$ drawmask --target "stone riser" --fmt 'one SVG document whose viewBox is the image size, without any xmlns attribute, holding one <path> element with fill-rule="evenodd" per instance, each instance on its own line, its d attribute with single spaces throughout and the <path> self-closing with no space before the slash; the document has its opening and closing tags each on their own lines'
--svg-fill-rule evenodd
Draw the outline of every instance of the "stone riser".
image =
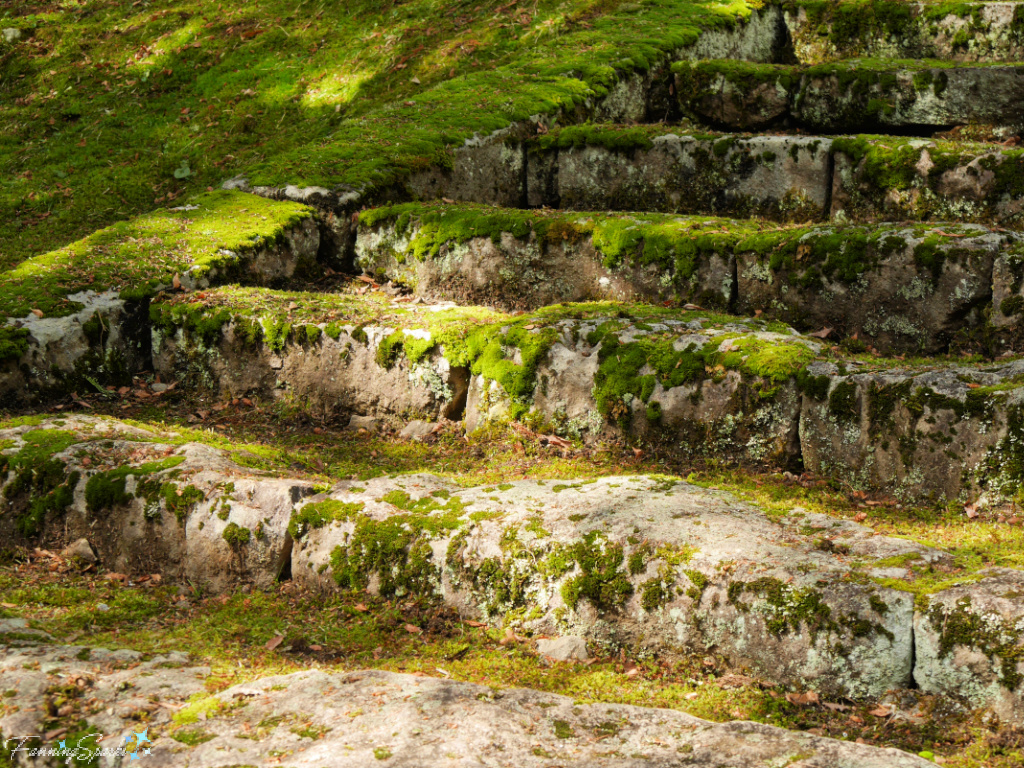
<svg viewBox="0 0 1024 768">
<path fill-rule="evenodd" d="M 195 443 L 161 442 L 170 436 L 109 420 L 74 416 L 0 431 L 8 456 L 16 457 L 41 429 L 75 436 L 53 457 L 75 492 L 66 509 L 43 522 L 42 540 L 54 548 L 84 534 L 98 543 L 104 564 L 127 573 L 161 572 L 223 593 L 245 583 L 268 588 L 286 568 L 302 586 L 325 591 L 360 589 L 389 598 L 415 593 L 437 597 L 466 616 L 546 634 L 583 636 L 598 648 L 667 653 L 706 653 L 709 649 L 775 683 L 811 688 L 827 696 L 870 700 L 916 682 L 923 691 L 956 698 L 974 708 L 992 708 L 1007 722 L 1024 721 L 1023 685 L 1003 660 L 1019 653 L 1024 635 L 1014 624 L 1024 615 L 1023 574 L 1008 569 L 981 573 L 981 583 L 954 587 L 915 604 L 912 594 L 878 582 L 913 577 L 907 567 L 949 569 L 953 556 L 906 540 L 879 536 L 862 525 L 801 511 L 775 518 L 724 493 L 653 477 L 612 477 L 562 484 L 529 481 L 467 489 L 428 474 L 342 483 L 316 496 L 308 481 L 266 476 L 237 464 L 226 451 Z M 31 502 L 20 491 L 10 495 L 10 511 L 0 521 L 5 537 L 18 539 L 10 524 Z M 96 507 L 92 487 L 121 481 L 124 496 Z M 141 466 L 106 467 L 102 459 L 114 452 L 134 455 Z M 956 629 L 983 616 L 985 624 L 970 634 Z M 146 486 L 172 488 L 152 501 Z M 155 471 L 147 459 L 173 462 Z M 387 570 L 378 566 L 387 546 Z"/>
<path fill-rule="evenodd" d="M 1014 228 L 1024 227 L 1024 151 L 981 144 L 959 145 L 883 137 L 831 138 L 792 136 L 709 136 L 666 133 L 629 140 L 629 130 L 610 127 L 579 138 L 580 145 L 559 147 L 559 139 L 518 143 L 503 140 L 456 152 L 451 170 L 436 169 L 413 176 L 406 186 L 411 197 L 420 200 L 444 199 L 509 207 L 661 212 L 711 216 L 756 217 L 785 222 L 825 221 L 852 222 L 955 220 L 987 223 Z"/>
<path fill-rule="evenodd" d="M 149 300 L 123 300 L 116 290 L 100 292 L 84 291 L 67 297 L 81 309 L 63 316 L 38 316 L 30 313 L 26 317 L 9 319 L 7 323 L 24 333 L 28 347 L 20 359 L 0 363 L 0 391 L 18 403 L 30 403 L 64 395 L 71 389 L 91 390 L 93 384 L 131 384 L 131 375 L 151 367 Z M 229 275 L 210 270 L 199 276 L 185 272 L 178 277 L 181 289 L 188 291 L 229 283 L 248 285 L 278 284 L 291 278 L 299 265 L 315 263 L 320 245 L 320 236 L 316 219 L 311 216 L 281 235 L 273 244 L 239 253 L 236 267 Z M 174 290 L 168 283 L 158 289 Z"/>
<path fill-rule="evenodd" d="M 1024 125 L 1024 106 L 1019 97 L 1024 88 L 1024 66 L 943 67 L 894 61 L 891 69 L 882 69 L 876 64 L 851 61 L 812 68 L 750 65 L 743 62 L 713 62 L 675 65 L 675 88 L 681 113 L 719 129 L 748 131 L 775 128 L 796 128 L 825 133 L 902 133 L 925 135 L 959 126 L 987 126 L 994 133 L 1005 137 L 1019 134 Z"/>
<path fill-rule="evenodd" d="M 960 4 L 959 12 L 940 15 L 929 13 L 937 4 L 913 3 L 885 4 L 883 8 L 895 11 L 887 16 L 875 15 L 875 8 L 858 3 L 815 4 L 810 10 L 796 6 L 785 10 L 785 22 L 795 57 L 801 62 L 816 63 L 854 56 L 878 58 L 929 58 L 960 62 L 996 61 L 1011 62 L 1024 60 L 1024 13 L 1019 2 L 981 2 Z"/>
<path fill-rule="evenodd" d="M 673 300 L 750 317 L 759 311 L 809 333 L 831 327 L 834 338 L 856 335 L 885 354 L 946 352 L 954 342 L 969 346 L 972 335 L 997 351 L 1014 346 L 1024 306 L 1021 253 L 1024 246 L 1015 235 L 975 227 L 920 229 L 890 225 L 869 228 L 821 226 L 771 235 L 732 221 L 691 222 L 696 226 L 667 238 L 659 227 L 672 219 L 616 218 L 593 214 L 565 218 L 565 239 L 531 234 L 517 238 L 510 233 L 440 243 L 437 255 L 421 254 L 433 241 L 433 219 L 421 225 L 414 212 L 400 231 L 394 215 L 358 228 L 355 265 L 382 280 L 395 280 L 430 298 L 529 310 L 564 301 L 642 299 L 656 303 Z M 613 267 L 606 252 L 619 221 L 632 226 L 642 240 L 640 250 L 617 255 Z M 451 220 L 480 214 L 482 209 L 421 209 L 421 216 L 439 211 Z M 689 257 L 687 271 L 676 261 L 679 249 L 699 241 L 701 250 Z M 656 261 L 650 254 L 664 251 L 671 255 Z M 551 218 L 540 217 L 535 225 L 550 224 Z M 609 235 L 599 223 L 608 223 Z"/>
<path fill-rule="evenodd" d="M 893 370 L 853 375 L 830 363 L 815 363 L 804 371 L 799 361 L 820 354 L 823 346 L 815 340 L 758 330 L 759 325 L 628 324 L 609 337 L 595 338 L 602 321 L 563 321 L 554 326 L 559 333 L 536 364 L 534 388 L 527 396 L 511 397 L 498 382 L 450 363 L 442 347 L 412 366 L 403 356 L 389 367 L 377 362 L 379 343 L 395 330 L 370 326 L 342 329 L 337 339 L 324 338 L 312 344 L 291 343 L 279 352 L 245 342 L 230 325 L 219 345 L 206 349 L 183 331 L 161 339 L 154 368 L 167 379 L 197 375 L 226 397 L 249 394 L 285 398 L 327 419 L 354 413 L 390 419 L 464 418 L 469 431 L 529 411 L 548 421 L 558 432 L 589 441 L 645 437 L 694 455 L 783 468 L 801 467 L 852 487 L 889 494 L 906 501 L 970 499 L 983 492 L 995 502 L 1011 494 L 1021 479 L 1014 475 L 1018 441 L 1024 437 L 1024 419 L 1019 384 L 1024 368 L 1019 361 L 988 369 L 946 367 L 937 371 Z M 691 376 L 676 384 L 650 368 L 660 353 L 642 346 L 647 338 L 662 344 L 668 338 L 675 352 L 705 350 L 710 341 L 718 352 L 700 360 Z M 520 353 L 509 347 L 510 363 Z"/>
</svg>

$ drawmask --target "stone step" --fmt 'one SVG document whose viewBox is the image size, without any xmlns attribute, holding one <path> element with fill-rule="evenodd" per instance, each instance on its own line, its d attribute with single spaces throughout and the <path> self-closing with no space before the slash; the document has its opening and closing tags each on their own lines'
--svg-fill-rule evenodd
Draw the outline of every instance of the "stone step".
<svg viewBox="0 0 1024 768">
<path fill-rule="evenodd" d="M 885 353 L 941 353 L 955 345 L 984 343 L 994 352 L 1013 347 L 1024 308 L 1021 272 L 1024 243 L 1018 235 L 971 225 L 909 225 L 772 227 L 747 221 L 636 214 L 625 215 L 406 204 L 362 213 L 356 240 L 356 266 L 384 281 L 394 280 L 429 298 L 490 304 L 507 310 L 534 309 L 552 303 L 590 299 L 677 301 L 749 316 L 760 312 L 809 332 L 831 327 L 834 338 L 854 335 Z M 850 187 L 872 167 L 867 156 L 852 171 Z"/>
<path fill-rule="evenodd" d="M 663 655 L 715 652 L 763 680 L 815 690 L 825 696 L 872 700 L 917 681 L 924 690 L 979 708 L 994 708 L 1006 722 L 1024 722 L 1024 687 L 1017 662 L 1024 647 L 1022 573 L 1006 570 L 968 572 L 946 588 L 921 589 L 916 579 L 954 571 L 954 556 L 910 541 L 882 536 L 859 524 L 794 508 L 789 514 L 770 513 L 727 494 L 662 477 L 608 477 L 563 482 L 526 480 L 470 489 L 428 474 L 341 482 L 326 490 L 290 476 L 286 467 L 247 468 L 221 437 L 216 448 L 168 430 L 86 416 L 64 415 L 0 428 L 0 443 L 10 470 L 2 482 L 10 513 L 0 517 L 0 531 L 7 541 L 27 540 L 17 523 L 35 514 L 36 537 L 61 545 L 84 535 L 97 544 L 102 565 L 131 575 L 158 559 L 166 579 L 182 579 L 221 594 L 244 584 L 269 587 L 285 568 L 300 586 L 327 592 L 357 589 L 394 599 L 413 594 L 442 600 L 465 616 L 533 635 L 576 635 L 608 654 L 622 648 Z"/>
<path fill-rule="evenodd" d="M 1024 150 L 991 143 L 866 135 L 839 137 L 702 133 L 683 126 L 588 125 L 567 127 L 529 138 L 507 137 L 482 146 L 459 150 L 450 169 L 434 168 L 411 177 L 406 192 L 413 199 L 485 203 L 512 208 L 550 207 L 577 210 L 620 210 L 762 218 L 783 222 L 823 221 L 948 220 L 971 221 L 1024 229 Z"/>
<path fill-rule="evenodd" d="M 164 379 L 207 383 L 223 397 L 253 396 L 287 398 L 323 418 L 342 418 L 351 413 L 391 420 L 465 419 L 467 430 L 528 416 L 560 435 L 585 442 L 651 440 L 687 455 L 794 469 L 802 467 L 855 488 L 888 493 L 904 500 L 947 501 L 984 495 L 993 504 L 1012 496 L 1020 482 L 1018 454 L 1024 426 L 1017 403 L 1024 395 L 1024 365 L 1019 360 L 992 364 L 940 361 L 909 366 L 891 359 L 863 362 L 843 355 L 820 339 L 799 335 L 782 324 L 690 311 L 611 303 L 567 304 L 514 316 L 473 308 L 395 304 L 324 295 L 298 299 L 295 295 L 239 289 L 206 292 L 201 300 L 183 298 L 155 305 L 154 368 Z"/>
<path fill-rule="evenodd" d="M 190 205 L 164 210 L 114 225 L 62 249 L 30 259 L 0 276 L 0 390 L 11 405 L 93 387 L 85 377 L 103 383 L 131 384 L 131 374 L 148 365 L 150 354 L 148 300 L 160 290 L 189 290 L 226 283 L 276 285 L 304 271 L 316 271 L 320 237 L 314 209 L 291 202 L 277 202 L 238 192 L 219 191 L 199 196 Z"/>
<path fill-rule="evenodd" d="M 19 692 L 20 710 L 0 718 L 4 732 L 44 733 L 55 721 L 47 716 L 47 693 L 55 680 L 91 680 L 100 662 L 114 668 L 89 693 L 94 706 L 78 721 L 94 735 L 81 738 L 81 750 L 100 749 L 101 728 L 116 735 L 127 756 L 163 766 L 200 765 L 276 766 L 285 754 L 293 766 L 329 765 L 335 768 L 365 768 L 381 762 L 397 766 L 450 766 L 478 764 L 500 766 L 584 765 L 605 768 L 675 768 L 683 755 L 693 767 L 780 766 L 797 759 L 816 768 L 933 768 L 933 762 L 894 748 L 881 748 L 753 722 L 710 722 L 675 709 L 604 703 L 582 704 L 570 697 L 522 688 L 506 690 L 470 682 L 370 669 L 347 671 L 341 666 L 282 674 L 266 674 L 225 689 L 208 667 L 189 666 L 187 655 L 175 652 L 152 657 L 125 648 L 115 652 L 78 646 L 48 645 L 9 651 L 0 670 L 0 685 Z M 139 725 L 138 710 L 148 711 L 145 725 Z M 200 723 L 190 724 L 201 706 Z M 299 729 L 311 739 L 299 742 Z M 188 717 L 173 718 L 183 709 Z"/>
<path fill-rule="evenodd" d="M 1000 61 L 1024 61 L 1024 4 L 1017 2 L 904 2 L 888 0 L 832 0 L 828 2 L 813 0 L 791 0 L 781 4 L 794 55 L 800 62 L 815 63 L 854 56 L 881 58 L 934 58 L 957 62 Z"/>
<path fill-rule="evenodd" d="M 673 65 L 677 98 L 682 113 L 711 126 L 733 130 L 756 130 L 785 127 L 828 133 L 857 131 L 876 132 L 905 132 L 924 135 L 958 126 L 986 126 L 1003 137 L 1019 134 L 1024 127 L 1024 105 L 1018 95 L 1024 90 L 1024 65 L 951 65 L 947 61 L 879 60 L 853 59 L 814 66 L 788 66 L 730 61 L 682 62 Z"/>
</svg>

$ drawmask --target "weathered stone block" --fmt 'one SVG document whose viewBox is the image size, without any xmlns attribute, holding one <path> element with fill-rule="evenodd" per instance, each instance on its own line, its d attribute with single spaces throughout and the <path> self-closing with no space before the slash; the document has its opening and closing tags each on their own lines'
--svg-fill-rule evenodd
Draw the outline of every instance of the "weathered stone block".
<svg viewBox="0 0 1024 768">
<path fill-rule="evenodd" d="M 944 229 L 888 227 L 818 227 L 770 252 L 737 253 L 737 313 L 752 314 L 759 310 L 806 330 L 830 328 L 845 336 L 853 335 L 887 353 L 935 353 L 944 351 L 958 334 L 970 335 L 984 327 L 991 295 L 990 274 L 1006 238 L 1002 234 L 965 224 Z"/>
<path fill-rule="evenodd" d="M 919 220 L 978 222 L 1016 229 L 1024 228 L 1024 150 L 995 148 L 990 144 L 919 139 L 854 137 L 836 139 L 833 145 L 835 161 L 831 216 L 838 221 L 896 221 Z"/>
<path fill-rule="evenodd" d="M 577 635 L 603 646 L 637 645 L 666 652 L 690 652 L 714 646 L 734 663 L 746 665 L 772 680 L 809 686 L 832 695 L 873 696 L 910 681 L 913 601 L 912 595 L 845 578 L 853 565 L 909 553 L 936 562 L 946 556 L 911 543 L 877 536 L 856 524 L 832 521 L 806 536 L 807 518 L 797 514 L 778 522 L 726 496 L 686 485 L 639 477 L 558 484 L 524 481 L 490 489 L 460 489 L 427 475 L 398 480 L 377 480 L 359 484 L 366 490 L 352 494 L 343 486 L 296 512 L 297 519 L 322 521 L 304 528 L 293 553 L 293 575 L 299 582 L 319 589 L 365 588 L 386 595 L 434 593 L 464 614 L 515 624 L 540 633 Z M 818 543 L 822 534 L 835 542 L 832 552 Z"/>
<path fill-rule="evenodd" d="M 613 149 L 592 145 L 558 150 L 557 197 L 563 207 L 576 210 L 645 210 L 707 215 L 755 216 L 784 221 L 820 220 L 825 217 L 830 184 L 828 172 L 830 140 L 825 139 L 779 136 L 739 138 L 702 139 L 686 135 L 667 134 L 655 137 L 648 148 Z"/>
<path fill-rule="evenodd" d="M 984 708 L 992 711 L 1007 723 L 1024 723 L 1024 573 L 1007 569 L 990 569 L 981 579 L 928 596 L 927 606 L 916 613 L 914 625 L 916 659 L 914 679 L 923 692 L 957 696 L 972 708 Z"/>
<path fill-rule="evenodd" d="M 834 365 L 811 365 L 808 376 L 828 376 L 829 388 L 818 397 L 805 396 L 800 421 L 800 440 L 804 465 L 810 471 L 839 480 L 853 488 L 884 491 L 904 500 L 962 501 L 973 500 L 983 491 L 995 500 L 1014 492 L 1021 479 L 1014 475 L 1021 431 L 1021 404 L 1024 400 L 1024 389 L 1019 388 L 1024 365 L 1017 362 L 998 367 L 980 368 L 948 365 L 934 370 L 881 371 L 839 375 Z"/>
</svg>

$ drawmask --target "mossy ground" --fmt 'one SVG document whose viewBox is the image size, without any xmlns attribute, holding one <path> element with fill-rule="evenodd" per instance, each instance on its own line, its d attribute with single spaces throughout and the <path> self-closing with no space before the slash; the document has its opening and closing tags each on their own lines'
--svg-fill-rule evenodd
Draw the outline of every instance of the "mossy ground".
<svg viewBox="0 0 1024 768">
<path fill-rule="evenodd" d="M 294 3 L 289 0 L 229 1 L 215 7 L 197 0 L 154 0 L 138 6 L 99 0 L 55 4 L 44 0 L 2 0 L 3 25 L 25 29 L 24 40 L 0 50 L 4 103 L 0 115 L 0 162 L 7 179 L 0 189 L 0 267 L 11 267 L 27 257 L 54 250 L 97 229 L 195 193 L 243 172 L 255 183 L 387 188 L 410 170 L 431 165 L 476 132 L 486 134 L 528 116 L 578 104 L 606 93 L 618 72 L 648 68 L 657 59 L 696 40 L 702 29 L 728 26 L 751 14 L 753 3 L 693 0 L 553 0 L 510 4 L 502 0 L 416 0 L 409 2 Z"/>
<path fill-rule="evenodd" d="M 1008 728 L 992 731 L 978 728 L 973 722 L 945 714 L 941 703 L 924 697 L 926 716 L 911 723 L 871 715 L 874 702 L 862 702 L 838 712 L 819 705 L 804 706 L 787 700 L 784 689 L 731 673 L 720 659 L 711 656 L 671 661 L 614 656 L 586 666 L 563 663 L 549 664 L 539 657 L 529 640 L 509 642 L 503 630 L 466 624 L 450 611 L 416 600 L 382 600 L 357 592 L 329 599 L 296 591 L 288 582 L 270 591 L 208 596 L 193 588 L 184 592 L 148 580 L 129 588 L 96 575 L 50 569 L 47 561 L 8 562 L 0 567 L 0 599 L 4 616 L 23 616 L 61 641 L 93 647 L 130 648 L 151 654 L 183 650 L 213 669 L 205 687 L 211 693 L 260 676 L 287 673 L 313 667 L 338 671 L 369 668 L 446 677 L 497 687 L 527 687 L 571 696 L 579 702 L 614 702 L 679 709 L 713 721 L 752 720 L 823 735 L 939 755 L 953 768 L 1011 768 L 1022 760 L 1021 732 Z M 197 723 L 212 701 L 200 697 L 177 715 L 171 728 L 184 744 L 203 737 Z M 274 651 L 266 650 L 266 642 L 279 634 L 285 639 Z M 0 712 L 17 706 L 16 700 L 1 699 Z M 108 612 L 96 610 L 100 602 L 110 606 Z M 406 625 L 417 627 L 423 632 L 412 634 Z"/>
</svg>

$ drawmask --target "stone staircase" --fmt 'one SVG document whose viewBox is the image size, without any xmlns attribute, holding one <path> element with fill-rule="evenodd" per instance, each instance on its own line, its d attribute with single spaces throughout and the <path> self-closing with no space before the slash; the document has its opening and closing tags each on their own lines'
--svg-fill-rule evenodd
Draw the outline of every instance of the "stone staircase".
<svg viewBox="0 0 1024 768">
<path fill-rule="evenodd" d="M 531 413 L 574 439 L 660 440 L 692 454 L 809 470 L 861 490 L 892 494 L 906 501 L 1004 498 L 1018 482 L 1018 364 L 1001 358 L 1019 353 L 1024 307 L 1024 151 L 1015 147 L 1024 122 L 1017 3 L 987 3 L 965 9 L 906 4 L 809 11 L 809 7 L 768 6 L 739 29 L 709 33 L 672 61 L 620 79 L 600 101 L 537 117 L 471 143 L 385 192 L 288 188 L 249 190 L 312 204 L 321 211 L 321 257 L 433 303 L 427 311 L 400 303 L 260 293 L 260 323 L 292 328 L 292 336 L 254 344 L 247 296 L 230 290 L 175 298 L 153 310 L 161 317 L 156 370 L 175 378 L 201 368 L 204 380 L 232 394 L 282 392 L 329 415 L 465 419 L 468 427 Z M 212 345 L 179 319 L 218 305 L 226 331 Z M 845 59 L 851 50 L 888 58 Z M 852 129 L 884 135 L 835 135 Z"/>
<path fill-rule="evenodd" d="M 547 113 L 475 141 L 385 191 L 255 188 L 236 178 L 226 188 L 309 205 L 316 213 L 275 232 L 258 256 L 239 250 L 233 270 L 175 274 L 144 313 L 123 297 L 87 306 L 75 316 L 82 329 L 96 316 L 137 318 L 85 347 L 147 363 L 162 378 L 223 393 L 285 398 L 319 416 L 463 421 L 470 431 L 491 422 L 529 419 L 576 441 L 658 442 L 686 455 L 815 473 L 851 488 L 911 502 L 999 501 L 1016 496 L 1024 473 L 1024 235 L 1024 152 L 1015 144 L 1024 126 L 1023 3 L 982 3 L 953 9 L 929 4 L 841 3 L 830 7 L 768 5 L 741 28 L 709 32 L 674 60 L 617 80 L 600 100 Z M 886 643 L 899 634 L 899 675 L 869 686 L 872 693 L 929 673 L 931 691 L 962 694 L 969 684 L 946 685 L 949 651 L 971 643 L 922 626 L 926 615 L 903 592 Z M 58 380 L 83 357 L 65 349 L 67 322 L 28 317 L 28 351 L 3 374 L 8 392 Z M 1020 658 L 1019 593 L 1006 588 L 1016 620 L 984 647 L 993 668 L 974 704 L 998 704 L 1007 719 L 1022 718 L 1020 674 L 992 681 Z M 319 267 L 355 272 L 379 290 L 337 293 L 288 290 L 288 277 L 315 256 Z M 313 585 L 330 565 L 338 531 L 331 528 L 296 545 L 309 562 L 291 568 Z M 926 641 L 933 669 L 914 672 L 912 646 Z M 982 622 L 955 593 L 936 603 Z M 852 587 L 858 612 L 870 615 L 871 592 Z M 577 623 L 583 634 L 601 623 L 591 614 Z M 746 609 L 723 581 L 733 614 Z M 813 635 L 797 656 L 819 654 Z M 262 278 L 245 265 L 272 263 Z M 1015 575 L 993 574 L 992 583 L 1014 583 Z M 855 684 L 838 692 L 862 695 Z"/>
</svg>

